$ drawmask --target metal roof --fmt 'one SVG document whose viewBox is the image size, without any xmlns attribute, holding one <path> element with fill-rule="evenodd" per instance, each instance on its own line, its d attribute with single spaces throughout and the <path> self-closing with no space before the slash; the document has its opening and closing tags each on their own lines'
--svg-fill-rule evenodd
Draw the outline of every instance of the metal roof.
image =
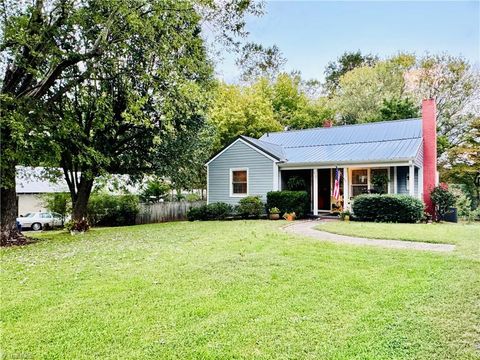
<svg viewBox="0 0 480 360">
<path fill-rule="evenodd" d="M 357 163 L 395 161 L 415 159 L 422 144 L 422 119 L 407 119 L 372 123 L 323 128 L 288 131 L 264 134 L 257 142 L 257 146 L 264 146 L 265 151 L 274 151 L 279 155 L 282 148 L 282 159 L 288 164 L 311 163 Z M 249 137 L 249 141 L 256 140 Z"/>
<path fill-rule="evenodd" d="M 257 139 L 241 135 L 240 137 L 252 145 L 256 147 L 270 155 L 271 155 L 279 160 L 285 160 L 285 154 L 282 146 L 280 145 Z"/>
</svg>

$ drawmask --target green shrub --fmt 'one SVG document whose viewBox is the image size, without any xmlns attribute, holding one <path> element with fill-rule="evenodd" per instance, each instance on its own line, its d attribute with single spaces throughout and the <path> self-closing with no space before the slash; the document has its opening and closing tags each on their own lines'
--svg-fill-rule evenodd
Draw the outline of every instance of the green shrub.
<svg viewBox="0 0 480 360">
<path fill-rule="evenodd" d="M 423 218 L 424 212 L 424 205 L 422 201 L 416 198 L 406 195 L 389 195 L 368 194 L 357 196 L 354 200 L 352 208 L 355 219 L 363 221 L 385 222 L 404 223 L 414 223 L 419 221 Z"/>
<path fill-rule="evenodd" d="M 276 207 L 279 209 L 281 214 L 288 212 L 288 213 L 295 212 L 298 218 L 305 217 L 309 210 L 309 199 L 307 191 L 291 191 L 287 190 L 285 191 L 275 191 L 267 193 L 267 208 L 271 208 Z"/>
<path fill-rule="evenodd" d="M 191 202 L 200 201 L 201 199 L 200 195 L 199 195 L 195 193 L 193 193 L 185 195 L 185 201 Z"/>
<path fill-rule="evenodd" d="M 137 196 L 133 195 L 113 195 L 101 193 L 92 195 L 89 201 L 87 209 L 87 217 L 90 224 L 101 226 L 113 226 L 134 225 L 136 216 L 139 211 L 139 200 Z"/>
<path fill-rule="evenodd" d="M 229 204 L 221 202 L 215 203 L 191 208 L 187 213 L 187 218 L 189 221 L 202 220 L 222 220 L 232 215 L 233 213 L 233 206 Z"/>
<path fill-rule="evenodd" d="M 222 220 L 231 215 L 232 215 L 233 211 L 233 206 L 229 204 L 221 202 L 216 202 L 218 203 L 214 203 L 207 205 L 207 218 L 210 220 Z"/>
<path fill-rule="evenodd" d="M 432 201 L 435 206 L 436 218 L 437 221 L 443 220 L 445 217 L 445 215 L 451 210 L 449 209 L 455 205 L 456 199 L 455 195 L 448 189 L 448 184 L 443 183 L 431 190 L 430 196 Z"/>
<path fill-rule="evenodd" d="M 265 207 L 259 196 L 248 196 L 241 199 L 237 208 L 237 213 L 243 217 L 258 217 L 265 212 Z"/>
<path fill-rule="evenodd" d="M 202 206 L 190 208 L 187 213 L 187 218 L 189 221 L 202 220 L 207 220 L 207 205 L 202 205 Z"/>
<path fill-rule="evenodd" d="M 171 189 L 171 186 L 163 180 L 158 178 L 153 180 L 148 181 L 142 190 L 140 194 L 140 198 L 142 202 L 149 203 L 154 203 L 158 202 L 162 199 L 166 199 Z"/>
</svg>

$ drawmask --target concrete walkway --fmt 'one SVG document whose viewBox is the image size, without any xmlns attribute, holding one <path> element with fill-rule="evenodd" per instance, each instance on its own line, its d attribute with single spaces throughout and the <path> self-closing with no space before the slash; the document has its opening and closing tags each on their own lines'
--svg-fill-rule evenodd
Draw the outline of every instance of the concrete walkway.
<svg viewBox="0 0 480 360">
<path fill-rule="evenodd" d="M 295 222 L 283 228 L 286 232 L 315 238 L 321 240 L 347 244 L 375 246 L 379 247 L 399 249 L 407 249 L 427 251 L 450 252 L 455 249 L 455 245 L 445 244 L 438 244 L 430 243 L 395 240 L 372 239 L 362 238 L 340 235 L 314 229 L 315 225 L 316 226 L 322 223 L 319 221 L 305 221 L 301 222 Z"/>
</svg>

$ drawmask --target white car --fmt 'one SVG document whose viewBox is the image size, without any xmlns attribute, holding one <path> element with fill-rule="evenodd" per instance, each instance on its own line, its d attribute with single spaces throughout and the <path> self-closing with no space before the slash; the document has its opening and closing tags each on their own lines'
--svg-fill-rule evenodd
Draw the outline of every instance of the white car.
<svg viewBox="0 0 480 360">
<path fill-rule="evenodd" d="M 30 228 L 36 231 L 40 230 L 46 227 L 55 228 L 53 227 L 63 226 L 62 216 L 60 214 L 52 212 L 32 212 L 34 213 L 29 213 L 24 216 L 18 217 L 17 220 L 22 228 Z"/>
</svg>

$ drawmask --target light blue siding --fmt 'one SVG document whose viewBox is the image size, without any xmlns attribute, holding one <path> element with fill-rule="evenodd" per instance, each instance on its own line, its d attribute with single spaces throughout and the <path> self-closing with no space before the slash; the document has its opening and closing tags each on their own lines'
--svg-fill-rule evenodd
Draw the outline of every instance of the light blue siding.
<svg viewBox="0 0 480 360">
<path fill-rule="evenodd" d="M 249 195 L 260 195 L 263 201 L 266 201 L 266 193 L 273 190 L 273 161 L 239 140 L 221 154 L 208 165 L 208 203 L 220 202 L 224 202 L 236 205 L 241 198 L 237 197 L 230 197 L 230 168 L 248 168 L 248 187 Z"/>
</svg>

